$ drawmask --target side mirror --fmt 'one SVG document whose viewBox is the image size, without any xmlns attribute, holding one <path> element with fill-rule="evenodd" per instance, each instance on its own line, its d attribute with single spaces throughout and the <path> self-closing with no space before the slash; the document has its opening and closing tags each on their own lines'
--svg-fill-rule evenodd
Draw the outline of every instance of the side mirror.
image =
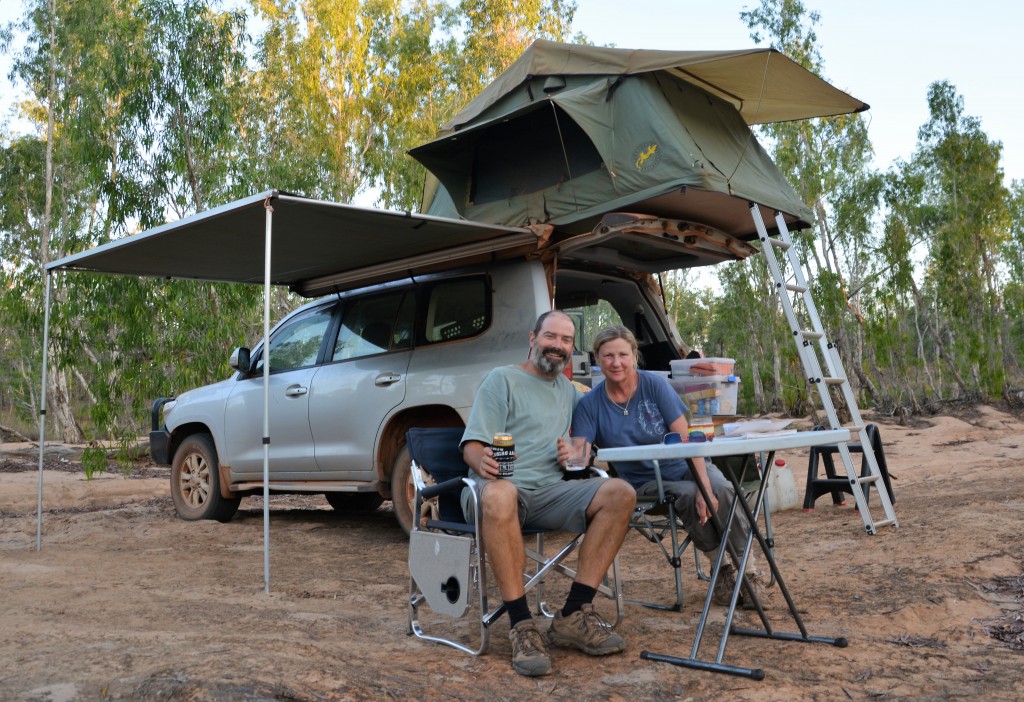
<svg viewBox="0 0 1024 702">
<path fill-rule="evenodd" d="M 246 347 L 236 347 L 233 351 L 230 357 L 229 362 L 230 367 L 241 373 L 246 374 L 250 371 L 251 366 L 250 349 Z"/>
</svg>

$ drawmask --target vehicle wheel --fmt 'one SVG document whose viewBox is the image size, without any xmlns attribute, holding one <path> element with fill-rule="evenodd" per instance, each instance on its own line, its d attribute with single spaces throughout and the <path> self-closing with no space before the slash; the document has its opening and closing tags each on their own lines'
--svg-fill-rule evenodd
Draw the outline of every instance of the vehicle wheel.
<svg viewBox="0 0 1024 702">
<path fill-rule="evenodd" d="M 403 445 L 401 450 L 396 457 L 391 474 L 391 489 L 393 506 L 397 521 L 407 535 L 411 532 L 415 497 L 415 487 L 412 479 L 411 468 L 411 457 L 407 446 Z"/>
<path fill-rule="evenodd" d="M 366 513 L 375 511 L 383 502 L 383 498 L 376 492 L 328 492 L 324 494 L 328 502 L 334 510 L 343 513 Z"/>
<path fill-rule="evenodd" d="M 212 437 L 208 434 L 195 434 L 185 439 L 175 452 L 171 474 L 171 494 L 178 517 L 190 521 L 211 519 L 223 522 L 229 522 L 237 511 L 241 498 L 226 499 L 221 495 L 219 483 L 219 465 Z"/>
</svg>

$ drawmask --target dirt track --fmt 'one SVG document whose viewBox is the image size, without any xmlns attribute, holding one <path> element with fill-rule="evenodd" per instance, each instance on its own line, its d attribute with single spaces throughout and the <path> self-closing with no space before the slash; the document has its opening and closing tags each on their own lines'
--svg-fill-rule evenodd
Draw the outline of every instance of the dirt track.
<svg viewBox="0 0 1024 702">
<path fill-rule="evenodd" d="M 508 661 L 507 619 L 494 626 L 491 652 L 478 659 L 406 636 L 406 540 L 387 511 L 360 518 L 337 515 L 321 497 L 272 497 L 271 594 L 263 593 L 262 507 L 251 497 L 231 524 L 182 522 L 174 517 L 164 475 L 123 480 L 119 475 L 88 483 L 67 471 L 47 471 L 42 552 L 35 552 L 35 462 L 0 451 L 0 627 L 4 633 L 0 649 L 0 700 L 150 700 L 521 699 L 790 699 L 1023 699 L 1024 695 L 1024 543 L 1020 538 L 1024 509 L 1024 422 L 992 410 L 983 410 L 972 425 L 951 417 L 934 418 L 932 427 L 882 427 L 902 528 L 867 537 L 855 512 L 820 499 L 814 512 L 788 511 L 774 515 L 779 563 L 811 634 L 848 637 L 849 647 L 731 638 L 725 661 L 764 669 L 768 677 L 760 682 L 639 660 L 641 649 L 679 655 L 688 652 L 704 588 L 688 573 L 686 611 L 660 612 L 629 605 L 620 630 L 631 646 L 624 655 L 598 659 L 556 649 L 553 675 L 531 680 L 514 675 Z M 672 594 L 669 571 L 652 545 L 631 534 L 621 555 L 628 597 L 666 599 Z M 770 616 L 779 630 L 794 630 L 776 593 Z M 786 457 L 801 480 L 806 452 Z"/>
</svg>

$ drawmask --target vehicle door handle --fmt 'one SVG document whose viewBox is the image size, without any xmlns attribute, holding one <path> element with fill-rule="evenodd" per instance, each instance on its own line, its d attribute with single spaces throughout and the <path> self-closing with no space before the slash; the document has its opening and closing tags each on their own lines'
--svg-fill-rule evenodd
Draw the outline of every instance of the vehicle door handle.
<svg viewBox="0 0 1024 702">
<path fill-rule="evenodd" d="M 378 375 L 375 379 L 375 385 L 379 387 L 387 387 L 401 380 L 401 375 L 393 372 L 385 372 Z"/>
<path fill-rule="evenodd" d="M 303 386 L 294 385 L 288 387 L 285 391 L 285 395 L 288 397 L 298 397 L 304 395 L 308 392 L 308 388 Z"/>
</svg>

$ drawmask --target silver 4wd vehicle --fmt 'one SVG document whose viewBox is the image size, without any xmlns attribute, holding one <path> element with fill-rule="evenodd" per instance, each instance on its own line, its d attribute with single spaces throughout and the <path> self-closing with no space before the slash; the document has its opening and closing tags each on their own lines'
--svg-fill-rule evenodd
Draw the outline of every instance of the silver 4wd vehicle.
<svg viewBox="0 0 1024 702">
<path fill-rule="evenodd" d="M 547 262 L 527 257 L 455 269 L 355 290 L 310 302 L 285 317 L 270 335 L 270 491 L 323 493 L 335 510 L 373 510 L 385 499 L 393 499 L 395 516 L 406 531 L 410 527 L 412 490 L 404 433 L 412 426 L 464 426 L 479 382 L 494 366 L 520 362 L 527 352 L 526 338 L 538 315 L 554 305 L 577 318 L 578 338 L 573 370 L 576 380 L 590 384 L 589 338 L 605 323 L 625 323 L 637 333 L 646 367 L 668 370 L 671 359 L 680 357 L 681 344 L 666 316 L 651 274 L 625 265 L 623 251 L 645 251 L 669 265 L 685 252 L 683 243 L 662 237 L 665 226 L 678 231 L 678 224 L 656 220 L 653 234 L 582 237 L 575 249 Z M 263 348 L 234 350 L 230 363 L 237 372 L 227 379 L 160 402 L 154 407 L 153 455 L 158 462 L 172 464 L 171 491 L 177 512 L 183 519 L 231 520 L 243 496 L 263 492 Z"/>
<path fill-rule="evenodd" d="M 409 529 L 411 488 L 404 434 L 411 426 L 463 425 L 478 383 L 491 368 L 524 359 L 527 334 L 539 314 L 555 305 L 580 320 L 574 374 L 587 383 L 589 336 L 605 323 L 623 323 L 637 334 L 646 368 L 666 371 L 684 347 L 663 312 L 654 276 L 663 271 L 744 259 L 757 251 L 746 241 L 769 238 L 764 222 L 783 221 L 790 230 L 808 227 L 815 217 L 751 133 L 749 125 L 857 112 L 869 108 L 774 50 L 673 52 L 584 47 L 538 40 L 430 140 L 408 152 L 429 170 L 420 220 L 410 214 L 350 211 L 336 217 L 321 203 L 270 193 L 278 219 L 291 210 L 290 244 L 275 255 L 282 280 L 309 298 L 337 291 L 337 296 L 308 304 L 282 321 L 270 336 L 270 490 L 323 492 L 337 509 L 367 508 L 391 497 L 400 524 Z M 229 520 L 242 496 L 262 488 L 262 348 L 234 354 L 235 375 L 221 383 L 191 391 L 163 405 L 163 424 L 154 409 L 153 455 L 172 464 L 172 495 L 181 517 Z M 255 282 L 264 259 L 254 247 L 237 245 L 226 263 L 189 259 L 188 277 Z M 240 243 L 262 220 L 240 209 L 235 218 L 217 213 L 180 228 L 199 247 L 203 235 Z M 474 240 L 439 224 L 511 227 Z M 164 271 L 149 258 L 130 261 L 130 272 Z"/>
</svg>

